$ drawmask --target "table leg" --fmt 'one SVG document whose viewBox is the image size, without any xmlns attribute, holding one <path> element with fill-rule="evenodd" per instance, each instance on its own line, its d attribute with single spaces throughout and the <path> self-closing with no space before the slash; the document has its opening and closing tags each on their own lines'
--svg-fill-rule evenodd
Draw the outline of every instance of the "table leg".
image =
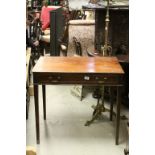
<svg viewBox="0 0 155 155">
<path fill-rule="evenodd" d="M 28 119 L 28 106 L 26 105 L 26 121 Z M 27 104 L 27 103 L 26 103 Z"/>
<path fill-rule="evenodd" d="M 118 85 L 117 90 L 117 99 L 116 103 L 117 101 L 116 114 L 116 137 L 115 141 L 116 145 L 118 145 L 119 137 L 119 133 L 120 119 L 120 104 L 121 98 L 121 94 L 120 89 L 121 89 Z"/>
<path fill-rule="evenodd" d="M 44 85 L 42 85 L 42 89 L 43 97 L 43 108 L 44 120 L 46 120 L 46 86 Z"/>
<path fill-rule="evenodd" d="M 35 114 L 36 128 L 36 136 L 37 144 L 41 143 L 40 142 L 40 134 L 39 121 L 39 106 L 38 93 L 38 85 L 34 85 L 34 95 L 35 109 Z"/>
<path fill-rule="evenodd" d="M 114 101 L 113 99 L 114 95 L 113 97 L 114 94 L 113 91 L 113 87 L 110 87 L 110 121 L 112 121 L 113 117 L 113 105 Z"/>
</svg>

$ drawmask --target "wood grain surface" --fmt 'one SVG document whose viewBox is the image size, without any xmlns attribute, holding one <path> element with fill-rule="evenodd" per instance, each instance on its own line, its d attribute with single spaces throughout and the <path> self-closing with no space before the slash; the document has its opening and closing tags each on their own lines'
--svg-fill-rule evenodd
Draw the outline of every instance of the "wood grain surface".
<svg viewBox="0 0 155 155">
<path fill-rule="evenodd" d="M 45 72 L 49 73 L 50 72 L 57 73 L 61 72 L 59 73 L 111 73 L 124 74 L 124 72 L 118 61 L 119 60 L 115 57 L 91 57 L 93 58 L 87 57 L 40 57 L 38 61 L 34 67 L 33 70 L 34 74 L 36 72 Z"/>
</svg>

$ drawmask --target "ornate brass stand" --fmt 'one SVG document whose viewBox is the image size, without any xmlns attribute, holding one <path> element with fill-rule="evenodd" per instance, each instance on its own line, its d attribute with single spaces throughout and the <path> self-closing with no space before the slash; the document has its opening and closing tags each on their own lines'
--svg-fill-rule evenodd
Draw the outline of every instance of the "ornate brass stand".
<svg viewBox="0 0 155 155">
<path fill-rule="evenodd" d="M 105 32 L 104 37 L 105 35 L 104 40 L 104 45 L 101 50 L 102 50 L 103 54 L 103 56 L 111 56 L 112 54 L 112 48 L 108 43 L 108 39 L 109 35 L 108 37 L 109 31 L 109 21 L 110 23 L 109 14 L 109 0 L 107 0 L 106 16 L 105 21 Z"/>
<path fill-rule="evenodd" d="M 96 106 L 92 106 L 93 110 L 94 108 L 92 119 L 91 120 L 86 122 L 85 125 L 85 126 L 89 126 L 91 124 L 102 115 L 102 112 L 110 112 L 110 119 L 112 122 L 112 118 L 113 114 L 115 117 L 116 115 L 113 111 L 113 100 L 111 97 L 110 100 L 111 104 L 110 109 L 105 108 L 104 103 L 104 86 L 103 86 L 101 91 L 102 93 L 101 92 L 101 96 L 102 97 L 98 98 L 97 105 Z M 110 89 L 110 96 L 112 96 L 112 92 Z M 102 103 L 98 102 L 100 101 L 100 98 L 102 98 Z"/>
<path fill-rule="evenodd" d="M 104 102 L 104 85 L 103 87 L 103 92 L 101 96 L 102 96 L 102 104 L 99 103 L 100 98 L 99 100 L 98 98 L 97 106 L 93 106 L 94 112 L 93 111 L 93 116 L 91 120 L 86 122 L 85 125 L 86 126 L 88 126 L 95 120 L 103 113 L 101 112 L 110 112 L 110 120 L 112 120 L 112 115 L 116 115 L 113 111 L 113 104 L 111 104 L 111 106 L 110 110 L 106 108 L 105 109 Z M 105 19 L 105 34 L 104 45 L 101 50 L 102 50 L 103 56 L 111 56 L 112 54 L 112 47 L 108 45 L 108 39 L 109 23 L 109 0 L 107 0 L 106 18 Z"/>
<path fill-rule="evenodd" d="M 98 98 L 97 104 L 96 106 L 92 106 L 93 110 L 94 108 L 92 119 L 86 122 L 85 125 L 86 126 L 88 126 L 94 122 L 95 120 L 99 119 L 103 112 L 109 112 L 110 114 L 110 121 L 112 121 L 114 115 L 116 118 L 116 114 L 117 113 L 113 112 L 113 107 L 114 99 L 113 101 L 114 92 L 112 88 L 108 89 L 110 90 L 110 109 L 109 109 L 104 106 L 104 100 L 105 102 L 104 98 L 105 94 L 104 92 L 105 92 L 104 88 L 106 87 L 103 86 L 101 91 L 102 93 L 100 98 Z M 121 118 L 119 119 L 123 120 L 127 120 L 128 118 L 124 115 L 123 115 L 119 117 Z M 102 102 L 101 103 L 99 102 L 101 98 Z"/>
</svg>

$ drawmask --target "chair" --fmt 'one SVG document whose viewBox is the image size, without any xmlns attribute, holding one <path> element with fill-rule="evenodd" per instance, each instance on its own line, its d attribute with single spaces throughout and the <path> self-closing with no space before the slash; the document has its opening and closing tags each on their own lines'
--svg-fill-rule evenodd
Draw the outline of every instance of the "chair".
<svg viewBox="0 0 155 155">
<path fill-rule="evenodd" d="M 71 20 L 69 21 L 68 30 L 68 43 L 67 56 L 75 56 L 73 55 L 77 52 L 75 52 L 75 47 L 73 39 L 75 36 L 76 38 L 81 44 L 82 56 L 87 56 L 86 50 L 94 51 L 94 46 L 95 30 L 95 20 Z"/>
<path fill-rule="evenodd" d="M 68 43 L 69 45 L 72 41 L 72 44 L 74 44 L 73 42 L 75 41 L 71 40 L 74 38 L 72 37 L 78 37 L 76 36 L 72 36 L 70 42 L 69 39 L 69 28 L 72 22 L 75 22 L 75 20 L 82 21 L 80 20 L 84 21 L 81 19 L 86 19 L 85 11 L 83 14 L 83 11 L 77 10 L 68 11 L 70 10 L 66 11 L 66 20 L 65 20 L 66 22 L 64 27 L 64 31 L 62 36 L 58 39 L 60 47 L 60 52 L 61 50 L 60 54 L 64 56 L 67 56 L 68 47 Z"/>
<path fill-rule="evenodd" d="M 35 59 L 36 60 L 41 56 L 39 55 L 43 55 L 43 50 L 42 43 L 40 41 L 40 37 L 42 33 L 41 28 L 41 23 L 39 17 L 35 18 L 34 18 L 32 22 L 29 21 L 27 26 L 26 33 L 26 43 L 27 47 L 31 47 L 31 54 L 32 64 L 34 67 L 35 63 Z"/>
<path fill-rule="evenodd" d="M 59 8 L 61 7 L 59 6 L 55 6 L 51 5 L 49 6 L 44 6 L 42 7 L 40 21 L 41 19 L 43 33 L 42 34 L 40 37 L 40 41 L 43 47 L 44 50 L 45 48 L 45 53 L 49 53 L 50 51 L 50 26 L 51 22 L 50 19 L 51 21 L 50 16 L 50 12 Z"/>
</svg>

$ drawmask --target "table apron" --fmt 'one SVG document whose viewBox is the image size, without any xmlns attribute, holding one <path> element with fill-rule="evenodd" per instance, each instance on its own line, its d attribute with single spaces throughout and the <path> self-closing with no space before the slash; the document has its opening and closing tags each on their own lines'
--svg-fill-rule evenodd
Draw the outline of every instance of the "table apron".
<svg viewBox="0 0 155 155">
<path fill-rule="evenodd" d="M 74 84 L 91 85 L 105 85 L 118 86 L 122 86 L 123 84 L 123 76 L 118 74 L 92 74 L 86 73 L 82 74 L 68 74 L 52 73 L 53 74 L 46 73 L 42 74 L 36 73 L 37 74 L 33 74 L 33 80 L 34 84 L 38 85 L 41 84 L 49 85 L 60 84 Z"/>
</svg>

